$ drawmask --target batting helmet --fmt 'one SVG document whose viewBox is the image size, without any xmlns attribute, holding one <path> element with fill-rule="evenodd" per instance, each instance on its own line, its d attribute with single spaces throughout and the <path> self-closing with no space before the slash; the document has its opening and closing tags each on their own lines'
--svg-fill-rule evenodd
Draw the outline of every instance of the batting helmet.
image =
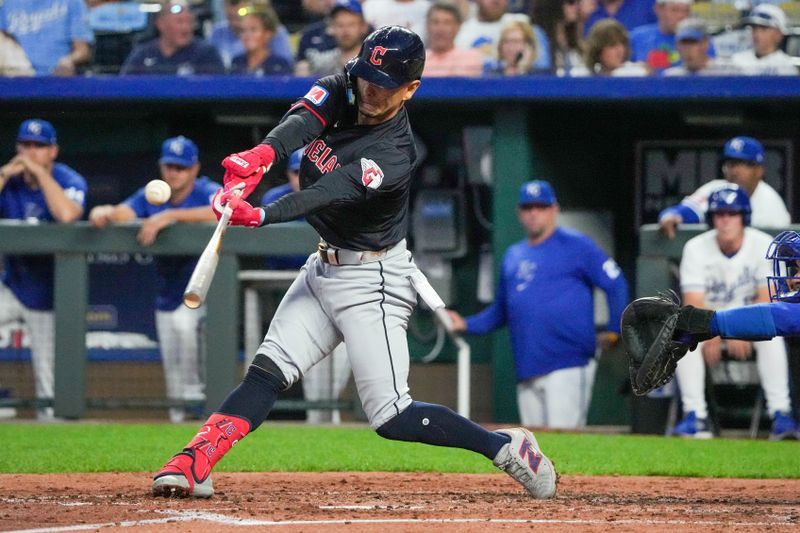
<svg viewBox="0 0 800 533">
<path fill-rule="evenodd" d="M 363 42 L 358 56 L 349 62 L 345 67 L 348 75 L 361 78 L 375 85 L 389 89 L 394 89 L 404 84 L 421 78 L 425 60 L 425 50 L 421 39 L 417 34 L 405 28 L 398 26 L 385 26 L 368 35 Z"/>
<path fill-rule="evenodd" d="M 744 225 L 749 227 L 751 218 L 751 207 L 749 199 L 745 191 L 736 185 L 732 184 L 715 191 L 709 196 L 708 207 L 706 213 L 706 221 L 708 225 L 713 227 L 713 214 L 721 211 L 742 213 Z"/>
<path fill-rule="evenodd" d="M 766 258 L 773 261 L 773 275 L 767 277 L 771 301 L 784 301 L 796 303 L 800 301 L 800 233 L 793 231 L 785 231 L 777 235 L 768 248 Z"/>
</svg>

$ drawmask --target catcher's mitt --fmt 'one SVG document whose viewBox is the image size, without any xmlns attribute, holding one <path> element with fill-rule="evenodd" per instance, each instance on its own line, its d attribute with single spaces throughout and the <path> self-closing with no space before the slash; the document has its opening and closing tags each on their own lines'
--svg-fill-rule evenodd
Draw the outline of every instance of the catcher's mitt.
<svg viewBox="0 0 800 533">
<path fill-rule="evenodd" d="M 679 297 L 671 290 L 667 292 L 661 292 L 658 296 L 638 298 L 629 304 L 623 312 L 621 319 L 621 334 L 629 356 L 631 387 L 636 395 L 643 395 L 669 381 L 673 375 L 678 361 L 686 354 L 690 346 L 685 343 L 672 340 L 677 327 L 681 309 Z"/>
</svg>

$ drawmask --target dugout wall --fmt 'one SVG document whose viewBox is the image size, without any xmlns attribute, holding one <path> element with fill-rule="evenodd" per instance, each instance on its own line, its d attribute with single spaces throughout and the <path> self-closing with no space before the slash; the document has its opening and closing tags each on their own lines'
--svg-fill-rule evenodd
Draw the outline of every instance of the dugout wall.
<svg viewBox="0 0 800 533">
<path fill-rule="evenodd" d="M 426 79 L 410 107 L 412 122 L 428 153 L 418 180 L 418 189 L 467 189 L 466 254 L 448 259 L 452 266 L 452 303 L 465 314 L 484 307 L 478 298 L 481 251 L 490 250 L 497 265 L 506 247 L 522 237 L 513 208 L 520 183 L 535 178 L 552 180 L 563 209 L 596 210 L 611 213 L 616 256 L 632 288 L 635 284 L 639 223 L 647 222 L 639 193 L 643 178 L 637 158 L 642 142 L 701 141 L 712 147 L 733 135 L 747 134 L 793 148 L 800 122 L 800 78 L 640 79 L 566 79 L 538 77 L 488 80 Z M 277 122 L 291 101 L 308 89 L 310 79 L 169 78 L 94 78 L 64 79 L 0 79 L 0 157 L 8 159 L 13 152 L 13 141 L 19 122 L 35 115 L 52 121 L 58 130 L 62 160 L 84 174 L 90 183 L 88 206 L 119 201 L 154 176 L 158 146 L 165 137 L 184 133 L 200 145 L 203 173 L 221 181 L 219 162 L 226 154 L 255 143 Z M 473 387 L 473 395 L 496 422 L 511 422 L 517 418 L 508 334 L 500 332 L 489 337 L 470 339 L 474 361 L 491 368 L 491 391 Z M 622 353 L 614 352 L 600 366 L 589 423 L 627 424 L 628 403 L 617 390 L 626 377 Z M 463 129 L 488 126 L 493 133 L 490 177 L 482 183 L 470 178 L 464 155 Z M 83 266 L 74 249 L 60 267 L 74 282 L 60 298 L 69 301 L 82 289 Z M 59 331 L 75 334 L 80 308 L 59 313 Z M 410 336 L 412 355 L 417 358 L 431 350 L 429 336 Z M 0 234 L 0 254 L 15 248 L 17 232 Z M 693 183 L 677 177 L 667 196 L 672 200 Z M 794 158 L 786 160 L 785 176 L 790 185 L 796 173 Z M 450 363 L 455 355 L 451 347 L 445 346 L 438 360 Z M 116 249 L 130 251 L 130 235 L 121 235 Z M 787 205 L 796 206 L 797 188 L 787 188 Z M 77 376 L 57 378 L 57 383 L 76 383 Z M 282 168 L 276 168 L 268 178 L 278 182 Z M 420 330 L 431 331 L 425 317 L 420 317 Z M 480 222 L 481 213 L 493 222 L 490 228 Z M 426 398 L 425 391 L 415 387 L 416 396 Z M 64 348 L 75 357 L 77 345 Z M 697 179 L 713 178 L 698 171 Z M 259 250 L 248 246 L 242 254 Z M 67 412 L 77 413 L 77 402 Z M 64 244 L 55 240 L 53 250 Z"/>
</svg>

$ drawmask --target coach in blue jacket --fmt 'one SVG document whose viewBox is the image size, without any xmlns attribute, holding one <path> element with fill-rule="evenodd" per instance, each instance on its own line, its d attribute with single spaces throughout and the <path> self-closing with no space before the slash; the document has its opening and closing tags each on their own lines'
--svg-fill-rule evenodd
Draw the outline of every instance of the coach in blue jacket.
<svg viewBox="0 0 800 533">
<path fill-rule="evenodd" d="M 559 428 L 576 428 L 585 425 L 596 365 L 594 357 L 598 343 L 603 350 L 612 347 L 618 340 L 620 316 L 628 300 L 628 286 L 619 268 L 590 238 L 576 231 L 557 226 L 559 207 L 552 187 L 547 181 L 530 181 L 521 186 L 517 215 L 528 236 L 507 249 L 502 263 L 501 274 L 493 304 L 478 314 L 464 318 L 454 311 L 450 311 L 456 330 L 474 334 L 486 334 L 508 324 L 514 353 L 519 411 L 522 425 Z M 609 323 L 607 331 L 595 334 L 593 290 L 596 285 L 608 295 Z"/>
</svg>

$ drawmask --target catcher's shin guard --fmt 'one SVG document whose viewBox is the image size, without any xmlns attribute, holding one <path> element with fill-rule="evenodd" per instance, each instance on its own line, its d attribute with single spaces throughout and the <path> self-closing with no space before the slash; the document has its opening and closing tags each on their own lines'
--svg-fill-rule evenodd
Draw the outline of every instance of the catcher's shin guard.
<svg viewBox="0 0 800 533">
<path fill-rule="evenodd" d="M 494 459 L 493 464 L 507 473 L 515 480 L 521 484 L 532 497 L 539 499 L 548 499 L 555 496 L 558 476 L 552 462 L 542 453 L 534 436 L 531 432 L 523 428 L 502 429 L 496 432 L 510 436 L 512 441 L 502 447 Z"/>
<path fill-rule="evenodd" d="M 174 456 L 154 477 L 152 492 L 154 496 L 177 497 L 185 497 L 189 496 L 207 498 L 213 495 L 213 487 L 210 475 L 212 468 L 227 452 L 231 447 L 248 433 L 250 428 L 249 422 L 243 418 L 215 413 L 211 415 L 205 425 L 183 450 Z"/>
</svg>

